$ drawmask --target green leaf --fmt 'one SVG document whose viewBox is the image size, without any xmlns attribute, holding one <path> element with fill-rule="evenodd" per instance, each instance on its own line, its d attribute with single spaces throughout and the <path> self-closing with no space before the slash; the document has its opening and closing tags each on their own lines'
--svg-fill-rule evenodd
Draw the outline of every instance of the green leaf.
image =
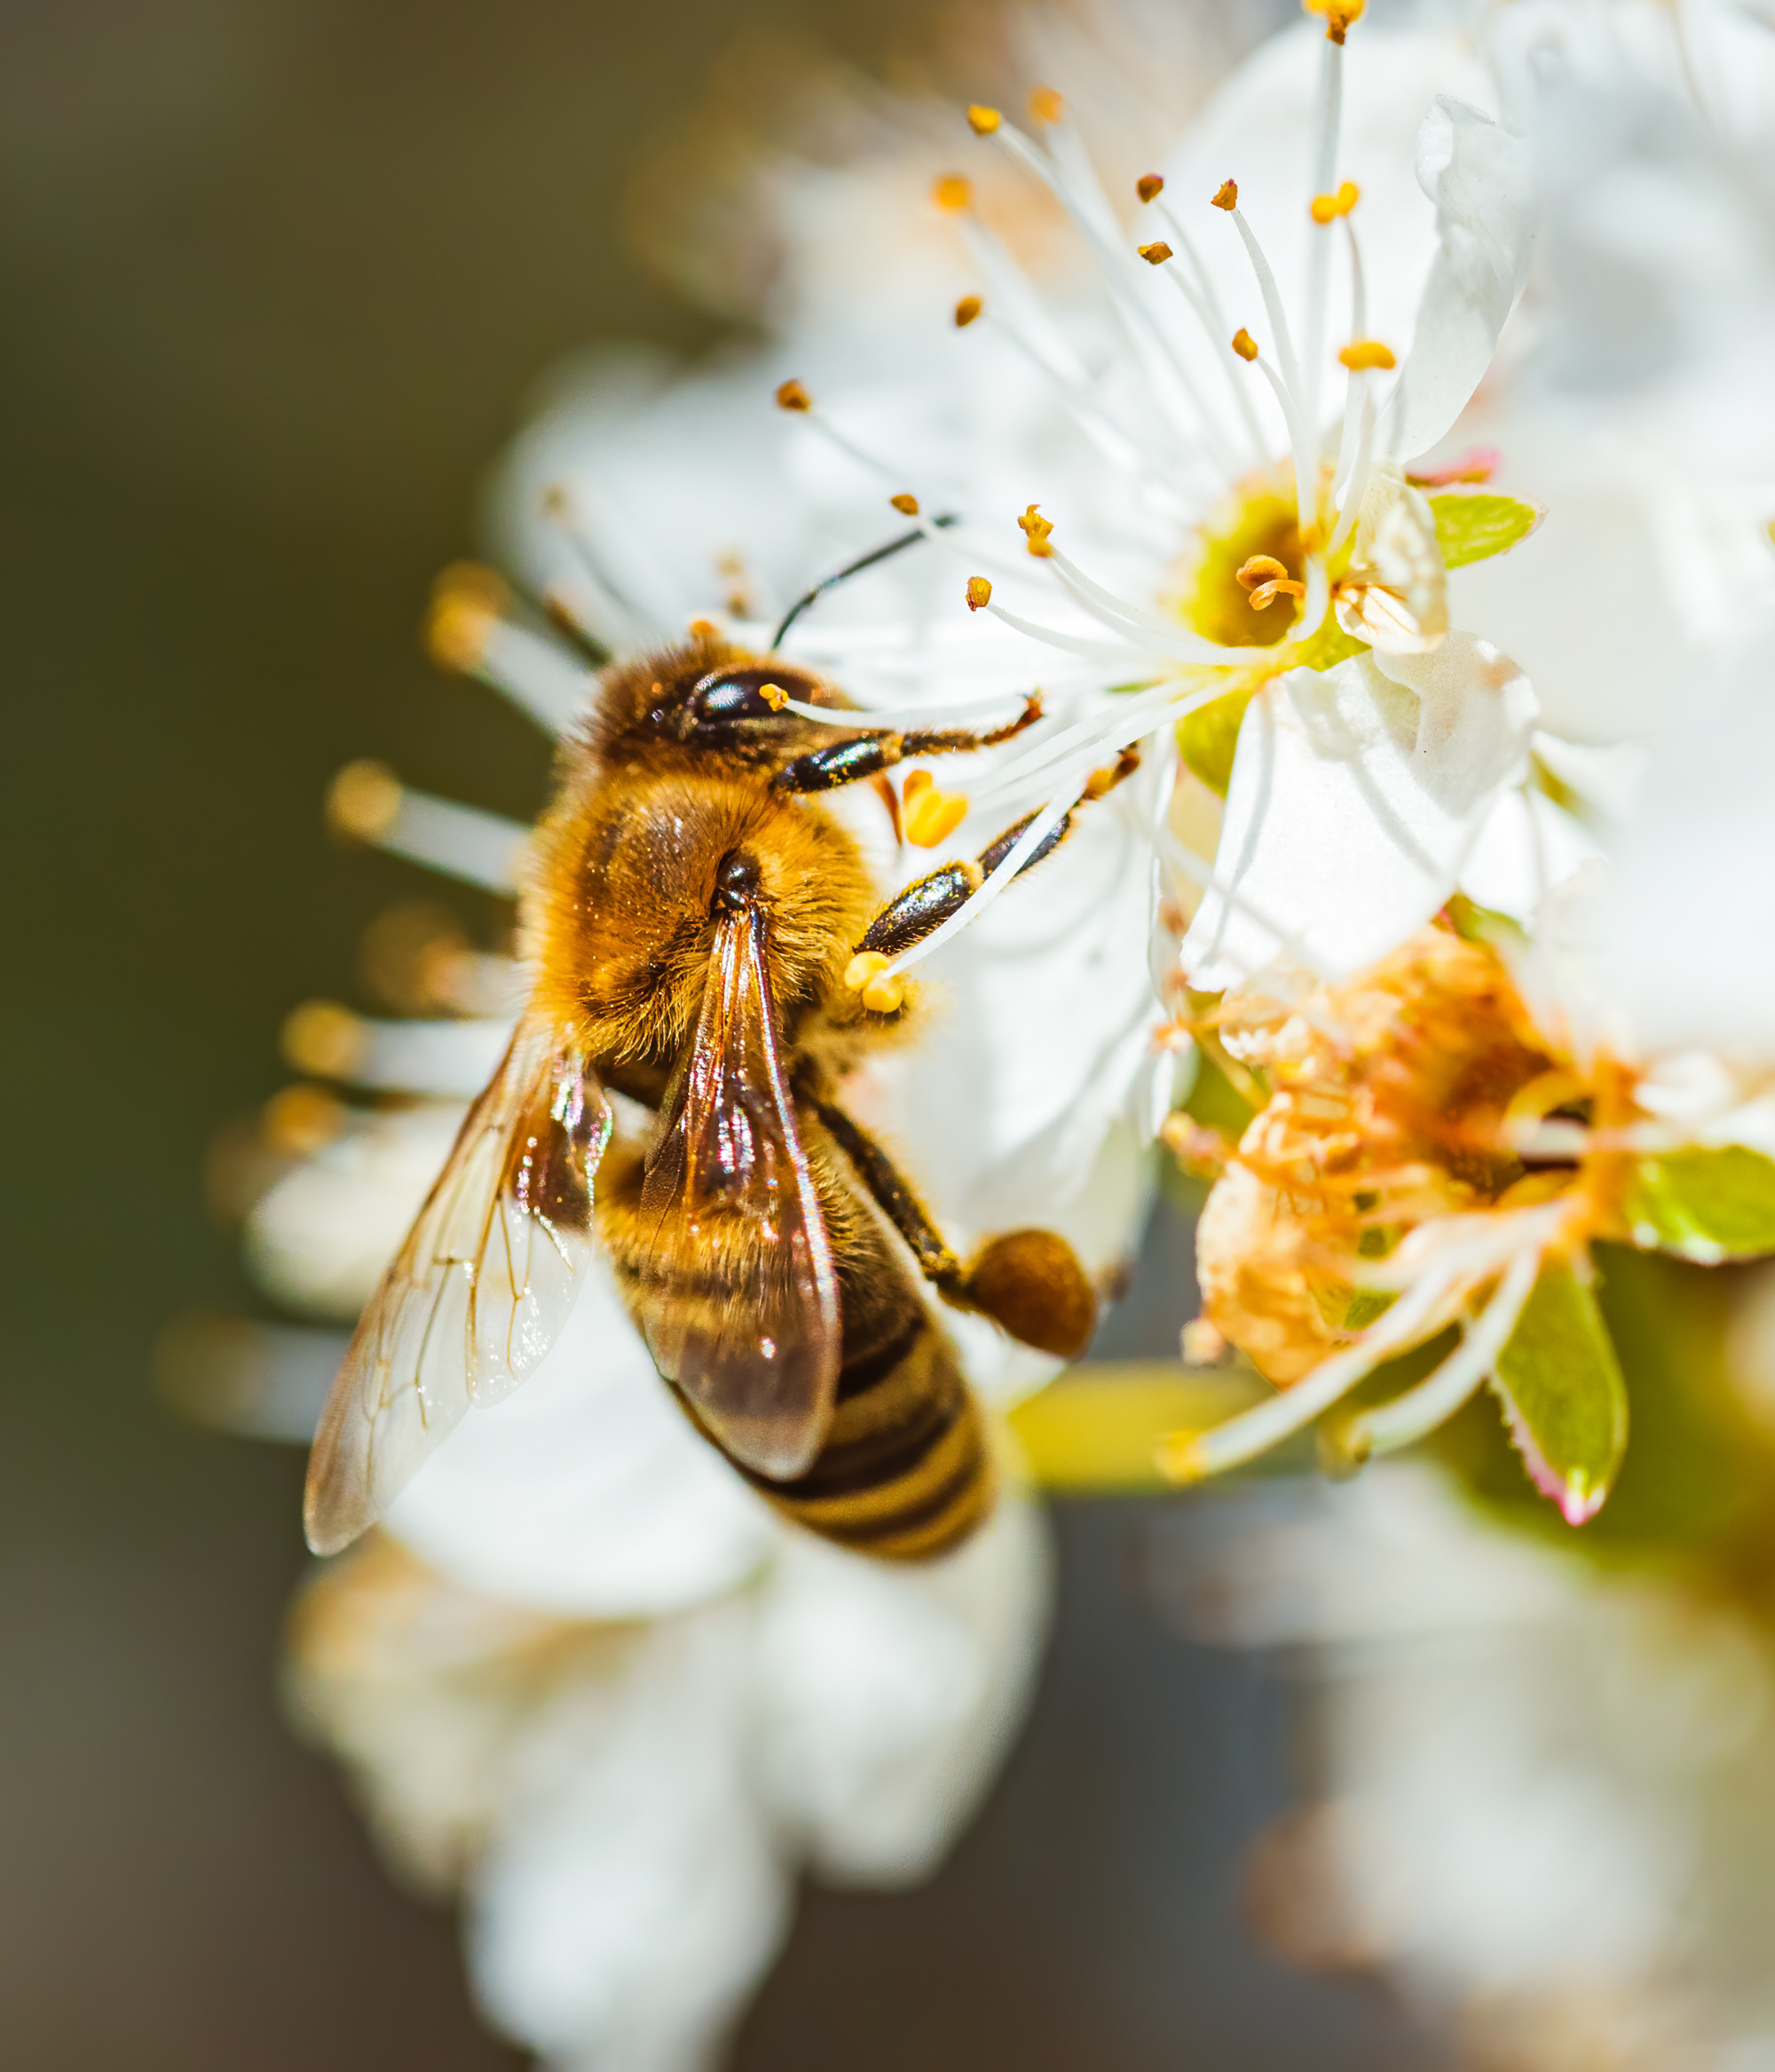
<svg viewBox="0 0 1775 2072">
<path fill-rule="evenodd" d="M 1498 1357 L 1492 1383 L 1503 1403 L 1512 1438 L 1536 1487 L 1558 1505 L 1568 1525 L 1582 1525 L 1602 1507 L 1626 1451 L 1629 1406 L 1620 1364 L 1595 1297 L 1567 1260 L 1547 1260 L 1510 1339 Z"/>
<path fill-rule="evenodd" d="M 1621 1206 L 1633 1242 L 1643 1249 L 1663 1250 L 1705 1265 L 1775 1252 L 1775 1162 L 1741 1145 L 1685 1151 L 1638 1161 Z"/>
<path fill-rule="evenodd" d="M 1518 544 L 1537 527 L 1544 513 L 1540 507 L 1519 499 L 1484 489 L 1451 488 L 1430 496 L 1438 542 L 1447 567 L 1452 569 L 1497 555 Z"/>
</svg>

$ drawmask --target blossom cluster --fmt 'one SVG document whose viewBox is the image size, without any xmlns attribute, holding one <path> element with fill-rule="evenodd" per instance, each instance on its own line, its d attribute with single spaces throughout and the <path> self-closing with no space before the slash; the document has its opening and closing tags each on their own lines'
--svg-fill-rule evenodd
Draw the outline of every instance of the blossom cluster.
<svg viewBox="0 0 1775 2072">
<path fill-rule="evenodd" d="M 1596 1287 L 1621 1247 L 1710 1264 L 1775 1253 L 1775 842 L 1764 799 L 1775 731 L 1763 676 L 1775 600 L 1775 426 L 1759 344 L 1775 316 L 1775 38 L 1748 11 L 1526 0 L 1394 22 L 1353 0 L 1308 0 L 1308 13 L 1216 80 L 1147 169 L 1105 181 L 1122 143 L 1076 17 L 1027 18 L 1017 105 L 884 103 L 847 163 L 760 150 L 751 177 L 777 237 L 762 344 L 689 372 L 639 352 L 608 357 L 560 391 L 508 457 L 493 520 L 503 570 L 446 570 L 427 621 L 433 654 L 491 683 L 555 736 L 570 730 L 607 661 L 705 633 L 828 680 L 883 726 L 962 726 L 1042 708 L 1016 738 L 840 805 L 885 890 L 953 858 L 996 859 L 943 928 L 857 976 L 866 1008 L 897 1004 L 914 969 L 935 1012 L 927 1040 L 870 1065 L 846 1097 L 916 1174 L 937 1222 L 961 1244 L 1033 1219 L 1061 1231 L 1106 1290 L 1128 1269 L 1162 1166 L 1205 1182 L 1191 1354 L 1249 1372 L 1258 1400 L 1227 1424 L 1152 1435 L 1162 1473 L 1183 1484 L 1246 1462 L 1309 1424 L 1337 1474 L 1419 1441 L 1487 1390 L 1534 1485 L 1576 1526 L 1605 1503 L 1629 1443 L 1629 1386 Z M 468 1885 L 481 1997 L 505 2029 L 561 2062 L 690 2066 L 714 2047 L 779 1937 L 794 1865 L 891 1883 L 933 1863 L 990 1775 L 1026 1697 L 1045 1617 L 1041 1533 L 1016 1483 L 978 1541 L 929 1570 L 892 1573 L 799 1538 L 675 1416 L 606 1277 L 596 1270 L 563 1339 L 521 1395 L 463 1421 L 359 1550 L 314 1584 L 295 1627 L 297 1712 L 351 1764 L 393 1853 L 426 1877 Z M 311 1317 L 348 1319 L 369 1295 L 526 995 L 523 942 L 479 951 L 429 908 L 406 908 L 372 942 L 390 1017 L 311 1002 L 286 1032 L 302 1079 L 267 1111 L 247 1242 L 263 1285 Z M 502 895 L 525 884 L 529 831 L 356 763 L 329 795 L 337 827 Z M 228 1369 L 237 1423 L 304 1433 L 338 1339 L 260 1331 Z M 1001 1412 L 1058 1371 L 976 1317 L 947 1318 L 974 1391 Z"/>
</svg>

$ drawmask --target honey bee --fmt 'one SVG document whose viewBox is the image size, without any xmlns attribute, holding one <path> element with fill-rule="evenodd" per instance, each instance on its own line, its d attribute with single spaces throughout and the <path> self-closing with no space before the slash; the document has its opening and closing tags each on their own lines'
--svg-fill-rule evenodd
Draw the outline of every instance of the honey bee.
<svg viewBox="0 0 1775 2072">
<path fill-rule="evenodd" d="M 978 1408 L 906 1259 L 949 1304 L 985 1313 L 1020 1340 L 1061 1356 L 1082 1351 L 1096 1321 L 1093 1287 L 1064 1240 L 1037 1229 L 992 1238 L 964 1265 L 885 1154 L 839 1106 L 835 1090 L 865 1055 L 916 1019 L 913 998 L 858 979 L 940 927 L 1010 852 L 1027 819 L 972 860 L 947 863 L 881 904 L 856 842 L 817 795 L 880 776 L 904 757 L 976 749 L 1010 738 L 1039 714 L 1038 701 L 994 732 L 872 730 L 861 711 L 848 733 L 784 709 L 785 700 L 844 711 L 842 694 L 803 669 L 757 658 L 699 629 L 686 646 L 609 668 L 583 732 L 566 751 L 558 799 L 540 828 L 523 914 L 533 990 L 501 1066 L 469 1112 L 447 1162 L 358 1327 L 314 1438 L 304 1508 L 310 1545 L 335 1552 L 371 1524 L 469 1405 L 497 1402 L 537 1367 L 562 1327 L 594 1248 L 601 1250 L 660 1373 L 691 1421 L 777 1509 L 833 1542 L 882 1559 L 919 1560 L 958 1544 L 991 1507 L 991 1462 Z M 614 1134 L 611 1095 L 647 1126 Z M 1127 755 L 1086 791 L 1098 796 L 1134 766 Z M 1022 866 L 1047 855 L 1068 833 L 1069 815 Z"/>
</svg>

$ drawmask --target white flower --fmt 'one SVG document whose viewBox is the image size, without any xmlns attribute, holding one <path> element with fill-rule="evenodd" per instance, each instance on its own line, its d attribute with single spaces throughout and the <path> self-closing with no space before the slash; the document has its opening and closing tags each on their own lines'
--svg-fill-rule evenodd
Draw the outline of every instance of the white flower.
<svg viewBox="0 0 1775 2072">
<path fill-rule="evenodd" d="M 1456 572 L 1450 588 L 1458 608 L 1515 655 L 1533 677 L 1549 727 L 1584 742 L 1656 739 L 1690 724 L 1711 688 L 1767 647 L 1775 622 L 1775 564 L 1767 527 L 1775 506 L 1775 413 L 1766 376 L 1766 342 L 1775 320 L 1775 221 L 1768 143 L 1775 116 L 1775 35 L 1728 5 L 1602 8 L 1533 0 L 1490 11 L 1487 41 L 1511 123 L 1531 140 L 1545 217 L 1538 275 L 1525 300 L 1509 373 L 1463 421 L 1461 438 L 1485 439 L 1505 453 L 1511 479 L 1549 508 L 1534 558 L 1503 558 Z"/>
<path fill-rule="evenodd" d="M 1156 1583 L 1198 1639 L 1301 1660 L 1322 1772 L 1311 1795 L 1258 1839 L 1247 1882 L 1259 1933 L 1283 1956 L 1314 1967 L 1376 1973 L 1464 2056 L 1535 2068 L 1590 2062 L 1641 2068 L 1753 2064 L 1767 2052 L 1773 2011 L 1760 1952 L 1770 1900 L 1767 1849 L 1775 1691 L 1766 1633 L 1725 1596 L 1653 1571 L 1603 1573 L 1485 1521 L 1429 1465 L 1394 1463 L 1340 1489 L 1298 1484 L 1234 1493 L 1183 1523 Z"/>
</svg>

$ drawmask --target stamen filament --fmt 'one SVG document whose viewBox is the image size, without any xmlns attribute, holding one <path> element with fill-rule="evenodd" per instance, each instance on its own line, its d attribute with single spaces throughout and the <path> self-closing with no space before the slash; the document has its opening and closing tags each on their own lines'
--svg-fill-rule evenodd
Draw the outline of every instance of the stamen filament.
<svg viewBox="0 0 1775 2072">
<path fill-rule="evenodd" d="M 1232 666 L 1271 659 L 1271 649 L 1260 646 L 1240 648 L 1220 645 L 1185 632 L 1177 623 L 1148 608 L 1128 604 L 1087 576 L 1081 568 L 1049 540 L 1045 558 L 1081 605 L 1111 623 L 1156 637 L 1166 644 L 1164 651 L 1178 659 L 1209 667 Z"/>
<path fill-rule="evenodd" d="M 1356 1459 L 1393 1452 L 1417 1441 L 1446 1421 L 1484 1380 L 1513 1332 L 1534 1286 L 1543 1253 L 1536 1243 L 1522 1248 L 1513 1259 L 1479 1319 L 1466 1329 L 1462 1344 L 1423 1381 L 1394 1400 L 1353 1420 L 1344 1439 Z"/>
<path fill-rule="evenodd" d="M 1172 658 L 1125 644 L 1113 644 L 1071 636 L 1022 617 L 991 600 L 980 606 L 1015 630 L 1060 650 L 1095 660 L 1112 662 L 1138 669 L 1142 664 L 1164 663 Z"/>
<path fill-rule="evenodd" d="M 1087 196 L 1081 196 L 1053 160 L 1012 124 L 1005 123 L 990 134 L 1015 162 L 1048 188 L 1069 215 L 1096 256 L 1117 312 L 1152 373 L 1155 392 L 1168 399 L 1174 384 L 1195 416 L 1196 437 L 1230 485 L 1237 472 L 1229 449 L 1226 447 L 1218 418 L 1197 391 L 1192 373 L 1161 326 L 1155 321 L 1142 289 L 1133 287 L 1133 261 L 1099 221 Z M 1089 188 L 1101 200 L 1100 190 L 1093 178 Z"/>
<path fill-rule="evenodd" d="M 1208 332 L 1210 344 L 1227 374 L 1230 389 L 1250 439 L 1256 466 L 1260 470 L 1267 467 L 1272 456 L 1247 384 L 1241 377 L 1241 362 L 1228 343 L 1231 335 L 1215 289 L 1195 245 L 1170 206 L 1164 203 L 1158 210 L 1195 274 L 1194 291 L 1179 272 L 1171 275 Z"/>
<path fill-rule="evenodd" d="M 1319 428 L 1319 398 L 1326 331 L 1330 249 L 1329 225 L 1315 225 L 1310 235 L 1304 353 L 1303 414 L 1316 439 Z M 1322 44 L 1320 90 L 1315 115 L 1314 194 L 1330 194 L 1336 186 L 1336 164 L 1341 124 L 1343 46 L 1329 38 Z M 1353 335 L 1364 336 L 1364 326 L 1358 321 Z"/>
</svg>

